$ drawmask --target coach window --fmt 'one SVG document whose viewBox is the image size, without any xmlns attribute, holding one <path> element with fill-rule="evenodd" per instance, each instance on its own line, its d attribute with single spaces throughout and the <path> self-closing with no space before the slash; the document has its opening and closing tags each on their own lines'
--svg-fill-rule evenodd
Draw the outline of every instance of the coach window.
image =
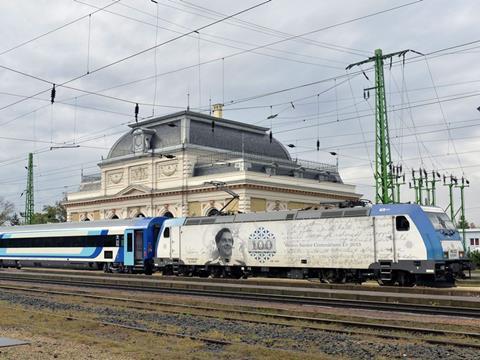
<svg viewBox="0 0 480 360">
<path fill-rule="evenodd" d="M 133 240 L 132 235 L 131 233 L 127 233 L 127 252 L 132 252 L 133 248 Z"/>
<path fill-rule="evenodd" d="M 396 219 L 396 230 L 399 231 L 408 231 L 410 227 L 410 225 L 408 219 L 404 216 L 397 216 Z"/>
<path fill-rule="evenodd" d="M 163 237 L 165 238 L 169 238 L 170 236 L 170 228 L 168 227 L 167 226 L 164 230 Z"/>
</svg>

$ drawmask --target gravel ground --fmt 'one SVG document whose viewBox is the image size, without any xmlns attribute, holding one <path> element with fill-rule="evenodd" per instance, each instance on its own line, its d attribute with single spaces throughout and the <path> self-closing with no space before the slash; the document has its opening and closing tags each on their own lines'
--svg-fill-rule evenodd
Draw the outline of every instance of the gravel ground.
<svg viewBox="0 0 480 360">
<path fill-rule="evenodd" d="M 9 304 L 42 311 L 47 310 L 77 316 L 82 313 L 86 313 L 104 321 L 147 328 L 163 329 L 168 328 L 177 332 L 189 335 L 209 337 L 217 337 L 244 343 L 255 347 L 259 346 L 274 349 L 286 350 L 300 353 L 306 350 L 310 353 L 318 353 L 320 358 L 336 357 L 358 359 L 384 358 L 433 359 L 477 359 L 479 354 L 476 350 L 456 347 L 436 346 L 420 343 L 416 344 L 375 338 L 369 338 L 304 329 L 275 325 L 255 324 L 239 321 L 233 321 L 188 315 L 159 313 L 110 306 L 101 306 L 97 304 L 74 303 L 75 299 L 67 302 L 58 298 L 49 298 L 41 296 L 4 292 L 0 294 L 0 299 Z M 224 346 L 215 345 L 203 346 L 202 351 L 219 357 L 226 350 Z M 92 353 L 92 358 L 108 358 L 105 353 L 96 354 Z M 79 353 L 85 355 L 92 351 L 79 349 Z"/>
</svg>

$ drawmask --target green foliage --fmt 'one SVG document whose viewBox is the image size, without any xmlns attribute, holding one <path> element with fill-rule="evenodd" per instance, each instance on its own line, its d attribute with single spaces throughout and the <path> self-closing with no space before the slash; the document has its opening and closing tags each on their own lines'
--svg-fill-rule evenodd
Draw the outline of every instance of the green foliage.
<svg viewBox="0 0 480 360">
<path fill-rule="evenodd" d="M 17 226 L 21 224 L 20 219 L 18 215 L 16 214 L 18 213 L 14 213 L 14 214 L 10 219 L 10 225 L 13 226 Z"/>
<path fill-rule="evenodd" d="M 473 251 L 469 253 L 470 260 L 478 269 L 480 266 L 480 251 Z"/>
<path fill-rule="evenodd" d="M 42 212 L 33 214 L 32 224 L 56 223 L 61 222 L 66 222 L 66 208 L 62 205 L 61 201 L 57 201 L 54 205 L 45 205 Z"/>
<path fill-rule="evenodd" d="M 4 198 L 0 197 L 0 226 L 6 222 L 11 218 L 14 208 L 14 207 L 13 203 L 3 199 Z"/>
<path fill-rule="evenodd" d="M 470 225 L 468 221 L 464 220 L 460 220 L 457 227 L 460 229 L 469 229 L 470 227 Z"/>
</svg>

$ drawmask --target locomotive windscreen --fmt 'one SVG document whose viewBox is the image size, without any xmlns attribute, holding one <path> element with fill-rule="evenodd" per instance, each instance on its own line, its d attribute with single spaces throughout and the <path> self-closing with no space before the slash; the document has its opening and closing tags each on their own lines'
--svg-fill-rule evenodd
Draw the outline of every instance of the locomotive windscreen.
<svg viewBox="0 0 480 360">
<path fill-rule="evenodd" d="M 445 213 L 438 212 L 426 212 L 435 229 L 438 230 L 456 230 L 456 229 L 452 222 L 449 218 Z"/>
</svg>

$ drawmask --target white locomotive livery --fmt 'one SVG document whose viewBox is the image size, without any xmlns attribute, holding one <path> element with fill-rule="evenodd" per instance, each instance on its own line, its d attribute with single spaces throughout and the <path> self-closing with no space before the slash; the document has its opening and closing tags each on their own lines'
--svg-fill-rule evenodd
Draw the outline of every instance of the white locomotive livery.
<svg viewBox="0 0 480 360">
<path fill-rule="evenodd" d="M 394 204 L 389 205 L 375 205 L 370 208 L 340 208 L 325 210 L 305 210 L 242 214 L 223 216 L 173 219 L 164 221 L 163 230 L 157 243 L 155 267 L 167 273 L 240 277 L 251 275 L 282 276 L 295 278 L 316 277 L 328 282 L 362 281 L 373 278 L 384 284 L 412 285 L 416 283 L 437 280 L 449 280 L 462 275 L 468 264 L 458 232 L 441 208 L 419 206 L 414 204 Z"/>
</svg>

